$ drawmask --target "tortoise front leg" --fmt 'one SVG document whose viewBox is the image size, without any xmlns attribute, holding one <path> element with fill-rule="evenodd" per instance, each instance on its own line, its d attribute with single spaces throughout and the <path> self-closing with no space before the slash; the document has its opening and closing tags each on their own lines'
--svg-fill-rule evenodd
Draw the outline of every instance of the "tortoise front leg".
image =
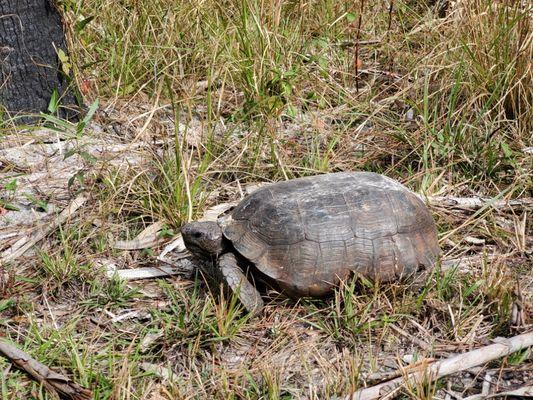
<svg viewBox="0 0 533 400">
<path fill-rule="evenodd" d="M 220 271 L 223 278 L 233 293 L 237 294 L 240 301 L 249 312 L 256 314 L 262 310 L 264 304 L 260 294 L 254 286 L 248 280 L 242 270 L 238 265 L 234 254 L 230 253 L 224 253 L 218 260 Z"/>
</svg>

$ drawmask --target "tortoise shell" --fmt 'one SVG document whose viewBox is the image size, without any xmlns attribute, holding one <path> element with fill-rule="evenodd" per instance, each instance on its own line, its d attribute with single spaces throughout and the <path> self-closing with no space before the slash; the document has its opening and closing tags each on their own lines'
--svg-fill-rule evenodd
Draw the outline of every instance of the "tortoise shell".
<svg viewBox="0 0 533 400">
<path fill-rule="evenodd" d="M 251 262 L 263 273 L 275 281 L 285 293 L 294 297 L 325 295 L 343 280 L 356 272 L 371 279 L 387 282 L 412 274 L 422 267 L 428 268 L 433 265 L 439 253 L 436 227 L 430 212 L 420 198 L 398 182 L 379 174 L 367 172 L 342 172 L 302 178 L 276 183 L 258 190 L 247 197 L 232 210 L 219 218 L 218 222 L 224 235 L 239 253 Z"/>
</svg>

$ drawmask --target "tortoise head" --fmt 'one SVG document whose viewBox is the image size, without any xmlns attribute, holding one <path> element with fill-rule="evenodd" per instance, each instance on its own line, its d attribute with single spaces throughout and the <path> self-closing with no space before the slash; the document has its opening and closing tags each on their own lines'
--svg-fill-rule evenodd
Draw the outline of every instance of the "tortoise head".
<svg viewBox="0 0 533 400">
<path fill-rule="evenodd" d="M 217 256 L 224 252 L 225 248 L 224 237 L 221 229 L 216 222 L 208 221 L 204 222 L 190 222 L 181 227 L 181 232 L 185 245 L 189 251 L 200 258 L 207 259 Z"/>
</svg>

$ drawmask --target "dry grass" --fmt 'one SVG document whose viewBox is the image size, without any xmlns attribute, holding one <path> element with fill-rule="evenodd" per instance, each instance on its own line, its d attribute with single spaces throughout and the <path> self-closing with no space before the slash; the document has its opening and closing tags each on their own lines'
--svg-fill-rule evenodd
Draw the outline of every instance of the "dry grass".
<svg viewBox="0 0 533 400">
<path fill-rule="evenodd" d="M 82 213 L 57 230 L 19 262 L 0 265 L 0 335 L 10 338 L 34 357 L 94 390 L 95 399 L 322 399 L 341 396 L 373 382 L 372 372 L 386 372 L 407 364 L 406 358 L 442 357 L 488 343 L 498 335 L 508 336 L 531 328 L 531 303 L 533 290 L 531 209 L 486 207 L 474 212 L 435 206 L 432 210 L 438 223 L 444 257 L 479 255 L 467 270 L 437 270 L 411 284 L 389 286 L 360 282 L 347 283 L 332 299 L 292 302 L 272 292 L 264 315 L 251 319 L 235 301 L 210 292 L 200 278 L 172 278 L 131 283 L 106 278 L 98 260 L 111 260 L 121 268 L 154 265 L 160 247 L 136 251 L 119 251 L 111 247 L 115 239 L 131 239 L 153 221 L 165 221 L 167 238 L 185 221 L 201 214 L 206 206 L 239 198 L 245 184 L 341 170 L 371 170 L 393 176 L 423 194 L 523 198 L 532 196 L 531 154 L 523 150 L 532 146 L 533 93 L 531 8 L 521 1 L 466 0 L 452 3 L 443 19 L 421 1 L 395 1 L 392 13 L 386 3 L 354 2 L 253 1 L 195 2 L 85 0 L 60 2 L 65 9 L 76 79 L 89 104 L 98 97 L 101 105 L 90 128 L 73 139 L 62 121 L 55 121 L 61 135 L 74 143 L 66 160 L 52 152 L 23 168 L 11 149 L 0 155 L 0 210 L 23 204 L 25 208 L 64 207 L 72 193 L 82 189 L 92 194 Z M 531 353 L 526 351 L 469 373 L 459 374 L 431 385 L 407 388 L 400 396 L 415 399 L 444 398 L 447 390 L 466 396 L 479 391 L 486 373 L 492 374 L 493 389 L 531 381 Z M 0 359 L 2 399 L 51 398 L 38 385 Z M 2 120 L 8 147 L 42 140 Z M 69 176 L 51 176 L 49 185 L 27 178 L 56 166 Z M 23 229 L 11 212 L 1 219 L 0 234 Z M 122 150 L 114 159 L 90 146 L 103 141 Z M 521 327 L 513 325 L 512 313 L 521 299 L 525 320 Z M 0 251 L 13 242 L 14 235 L 0 245 Z M 171 372 L 163 378 L 161 368 Z"/>
</svg>

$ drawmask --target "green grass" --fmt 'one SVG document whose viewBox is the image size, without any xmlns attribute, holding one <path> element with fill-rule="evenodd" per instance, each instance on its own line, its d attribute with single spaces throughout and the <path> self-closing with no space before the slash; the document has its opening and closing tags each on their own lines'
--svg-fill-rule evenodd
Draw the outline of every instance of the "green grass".
<svg viewBox="0 0 533 400">
<path fill-rule="evenodd" d="M 395 1 L 391 14 L 388 3 L 321 1 L 141 1 L 69 0 L 60 2 L 65 15 L 72 64 L 87 104 L 99 105 L 99 111 L 75 125 L 47 115 L 43 122 L 71 138 L 92 138 L 89 121 L 93 117 L 117 143 L 141 144 L 142 163 L 115 167 L 97 162 L 82 146 L 69 154 L 84 159 L 81 171 L 72 178 L 71 192 L 84 189 L 92 195 L 82 213 L 48 236 L 25 262 L 0 266 L 0 332 L 42 362 L 93 389 L 95 399 L 319 399 L 343 395 L 369 384 L 367 373 L 386 370 L 385 365 L 402 365 L 401 356 L 439 357 L 454 344 L 462 349 L 517 332 L 510 319 L 514 302 L 521 293 L 527 306 L 531 298 L 530 263 L 527 247 L 532 237 L 531 210 L 497 210 L 488 205 L 473 213 L 433 207 L 445 257 L 477 253 L 481 259 L 466 272 L 460 269 L 436 270 L 410 284 L 379 285 L 362 280 L 345 283 L 332 298 L 293 301 L 271 293 L 263 316 L 254 318 L 242 310 L 235 297 L 226 297 L 199 276 L 130 283 L 107 278 L 98 260 L 112 260 L 120 269 L 154 265 L 161 248 L 124 252 L 111 247 L 116 239 L 132 239 L 152 222 L 164 221 L 167 235 L 178 230 L 183 222 L 200 217 L 208 206 L 238 198 L 246 184 L 342 170 L 368 170 L 388 174 L 425 195 L 474 195 L 520 198 L 532 196 L 531 156 L 522 150 L 532 144 L 533 101 L 531 8 L 519 1 L 471 0 L 451 7 L 443 19 L 424 1 Z M 4 399 L 52 399 L 43 389 L 0 357 L 0 394 Z M 23 190 L 22 179 L 10 177 L 0 184 L 0 208 L 7 208 Z M 415 399 L 440 396 L 445 380 L 406 388 L 401 397 Z M 515 367 L 516 375 L 532 354 L 521 351 L 496 364 Z M 0 114 L 0 139 L 22 132 Z M 173 378 L 169 380 L 146 368 L 145 362 L 171 370 Z M 45 207 L 44 197 L 25 198 L 36 207 Z M 484 247 L 469 244 L 467 236 L 485 239 Z M 413 336 L 429 344 L 426 350 L 412 343 Z M 15 166 L 0 166 L 0 173 L 12 172 Z"/>
<path fill-rule="evenodd" d="M 280 177 L 336 169 L 331 157 L 346 141 L 354 137 L 353 128 L 326 134 L 326 140 L 307 146 L 287 157 L 281 146 L 280 119 L 291 117 L 303 111 L 319 111 L 345 107 L 340 118 L 351 124 L 366 119 L 385 133 L 385 140 L 398 142 L 393 148 L 401 162 L 394 165 L 394 171 L 404 171 L 416 161 L 425 171 L 450 170 L 478 181 L 484 181 L 485 177 L 504 182 L 520 174 L 516 169 L 521 147 L 530 143 L 531 119 L 531 71 L 526 68 L 531 53 L 528 11 L 517 1 L 502 5 L 486 1 L 472 1 L 467 8 L 455 10 L 446 21 L 439 20 L 420 2 L 396 2 L 392 18 L 387 7 L 366 5 L 362 19 L 362 40 L 377 39 L 380 43 L 361 48 L 359 53 L 364 69 L 389 71 L 392 67 L 402 78 L 398 84 L 371 74 L 360 77 L 361 91 L 354 92 L 353 46 L 342 46 L 356 39 L 353 18 L 359 8 L 350 3 L 321 2 L 309 6 L 302 3 L 255 2 L 193 3 L 142 2 L 127 7 L 93 0 L 69 14 L 72 19 L 95 15 L 95 19 L 71 39 L 85 44 L 77 47 L 74 56 L 90 60 L 89 66 L 80 65 L 80 76 L 93 75 L 98 96 L 146 94 L 150 97 L 170 96 L 176 109 L 187 110 L 196 103 L 205 106 L 207 121 L 215 121 L 221 117 L 247 124 L 251 133 L 240 146 L 249 145 L 253 150 L 251 159 L 241 160 L 242 168 L 258 172 L 257 153 L 266 152 L 275 168 L 260 173 Z M 390 102 L 413 108 L 418 129 L 403 123 L 402 107 L 389 107 Z M 227 95 L 239 95 L 229 114 L 221 110 Z M 369 168 L 369 164 L 355 159 L 346 168 Z M 201 149 L 202 158 L 216 147 L 214 143 Z M 200 91 L 193 86 L 204 79 L 208 90 Z M 308 160 L 306 165 L 295 160 L 302 158 Z"/>
</svg>

